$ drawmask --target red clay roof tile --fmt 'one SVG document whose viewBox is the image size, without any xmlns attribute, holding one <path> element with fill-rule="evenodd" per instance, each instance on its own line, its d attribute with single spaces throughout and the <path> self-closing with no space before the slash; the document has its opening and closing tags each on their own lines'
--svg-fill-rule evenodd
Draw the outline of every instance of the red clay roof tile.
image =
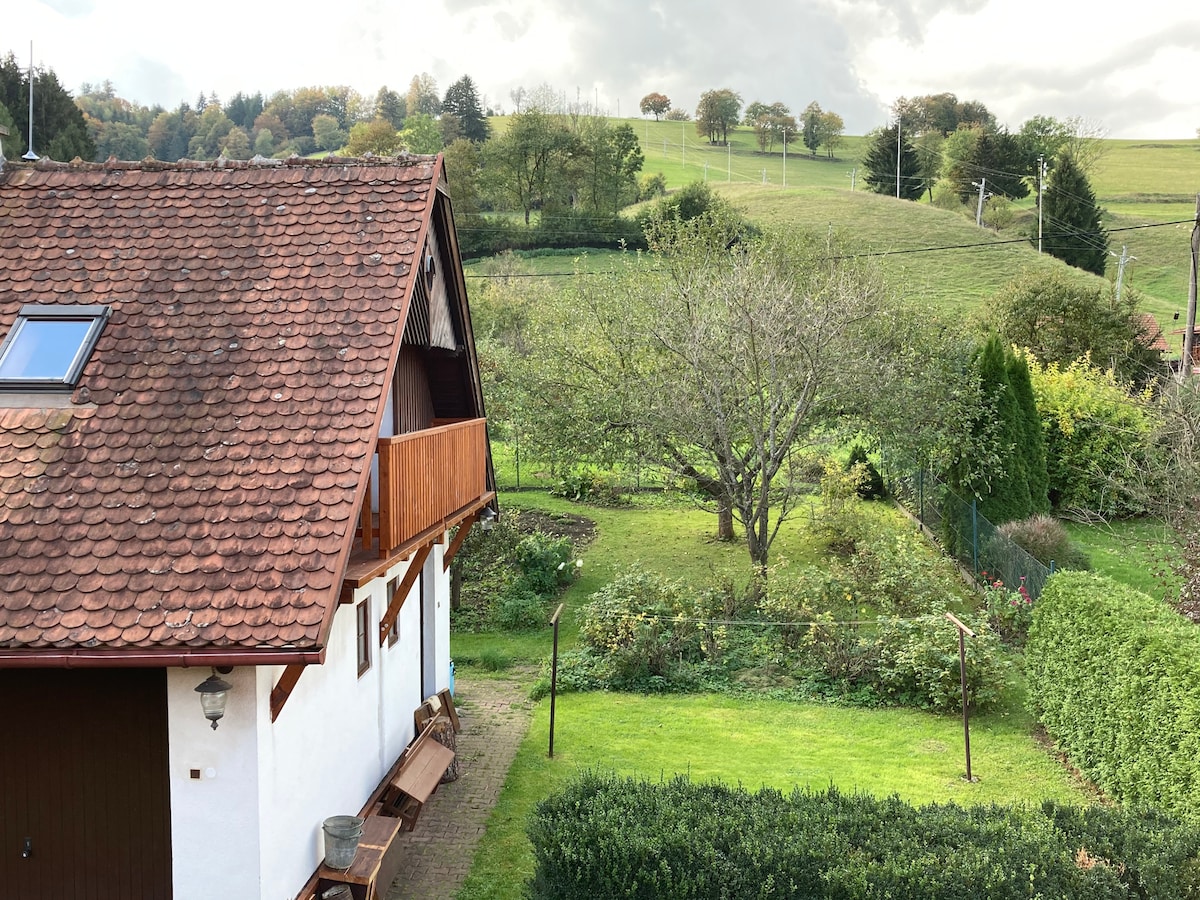
<svg viewBox="0 0 1200 900">
<path fill-rule="evenodd" d="M 10 328 L 21 304 L 108 304 L 113 311 L 66 409 L 0 409 L 0 649 L 319 647 L 322 624 L 339 601 L 342 562 L 355 528 L 356 502 L 369 462 L 393 349 L 398 346 L 408 276 L 439 173 L 433 158 L 276 165 L 5 165 L 0 180 L 0 336 Z"/>
</svg>

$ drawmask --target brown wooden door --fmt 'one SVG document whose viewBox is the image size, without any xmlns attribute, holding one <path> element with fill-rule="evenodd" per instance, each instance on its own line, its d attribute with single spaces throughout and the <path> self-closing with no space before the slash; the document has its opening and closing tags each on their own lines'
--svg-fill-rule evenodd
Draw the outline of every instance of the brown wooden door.
<svg viewBox="0 0 1200 900">
<path fill-rule="evenodd" d="M 0 669 L 0 824 L 0 896 L 46 900 L 154 900 L 171 897 L 171 860 L 165 669 L 10 670 Z"/>
</svg>

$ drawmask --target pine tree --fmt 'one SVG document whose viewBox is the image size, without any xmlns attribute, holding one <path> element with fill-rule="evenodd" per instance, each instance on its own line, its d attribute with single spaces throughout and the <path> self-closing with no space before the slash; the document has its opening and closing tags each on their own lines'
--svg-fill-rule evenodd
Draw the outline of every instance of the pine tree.
<svg viewBox="0 0 1200 900">
<path fill-rule="evenodd" d="M 1042 239 L 1045 251 L 1069 264 L 1098 275 L 1104 275 L 1108 252 L 1108 235 L 1102 224 L 1102 213 L 1087 177 L 1069 154 L 1057 162 L 1048 180 L 1044 199 Z"/>
<path fill-rule="evenodd" d="M 60 84 L 52 69 L 35 70 L 33 128 L 35 153 L 60 161 L 68 161 L 77 157 L 89 162 L 95 159 L 96 147 L 89 133 L 82 113 L 68 92 Z M 29 97 L 28 70 L 20 66 L 11 51 L 0 63 L 0 101 L 11 115 L 22 136 L 27 134 L 29 119 Z"/>
<path fill-rule="evenodd" d="M 470 141 L 480 143 L 487 140 L 490 132 L 490 125 L 481 108 L 479 97 L 473 81 L 469 75 L 465 75 L 447 89 L 442 105 L 442 113 L 455 116 L 458 121 L 460 135 Z"/>
<path fill-rule="evenodd" d="M 867 171 L 865 180 L 872 191 L 882 194 L 895 196 L 896 190 L 897 156 L 897 126 L 879 129 L 871 140 L 863 165 Z M 917 155 L 907 134 L 900 133 L 900 177 L 899 194 L 902 199 L 917 200 L 925 190 Z"/>
</svg>

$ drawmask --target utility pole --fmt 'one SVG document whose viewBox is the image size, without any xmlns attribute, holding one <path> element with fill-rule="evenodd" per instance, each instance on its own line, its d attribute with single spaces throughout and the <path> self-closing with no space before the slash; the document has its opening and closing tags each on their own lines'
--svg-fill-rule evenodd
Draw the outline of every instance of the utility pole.
<svg viewBox="0 0 1200 900">
<path fill-rule="evenodd" d="M 1197 259 L 1200 254 L 1200 194 L 1197 194 L 1195 220 L 1190 243 L 1191 257 L 1188 303 L 1183 349 L 1183 356 L 1180 367 L 1180 381 L 1186 380 L 1192 372 L 1192 359 L 1197 312 Z"/>
<path fill-rule="evenodd" d="M 1046 172 L 1046 164 L 1043 156 L 1039 155 L 1038 161 L 1039 165 L 1038 211 L 1038 253 L 1042 254 L 1042 239 L 1044 196 L 1044 192 Z"/>
<path fill-rule="evenodd" d="M 856 167 L 854 167 L 849 175 L 851 179 L 851 186 L 850 190 L 853 192 L 855 190 L 856 172 Z"/>
<path fill-rule="evenodd" d="M 787 130 L 784 126 L 783 131 L 783 189 L 787 187 L 786 174 L 787 150 Z"/>
<path fill-rule="evenodd" d="M 685 170 L 686 168 L 686 126 L 681 121 L 681 144 L 682 164 Z"/>
<path fill-rule="evenodd" d="M 727 183 L 731 183 L 731 147 L 730 143 L 726 140 L 727 148 Z"/>
<path fill-rule="evenodd" d="M 978 187 L 979 191 L 976 220 L 977 227 L 982 227 L 982 211 L 985 198 L 986 177 L 981 177 L 980 182 L 972 182 L 972 185 Z M 990 197 L 992 195 L 987 193 L 986 197 Z"/>
<path fill-rule="evenodd" d="M 1136 260 L 1138 258 L 1128 254 L 1128 250 L 1127 245 L 1123 245 L 1121 254 L 1118 259 L 1118 273 L 1116 283 L 1116 300 L 1119 305 L 1122 294 L 1123 277 L 1126 265 L 1130 261 Z M 1115 257 L 1118 255 L 1110 251 L 1110 255 Z"/>
<path fill-rule="evenodd" d="M 898 114 L 897 119 L 897 141 L 896 164 L 896 199 L 900 199 L 901 154 L 901 118 Z"/>
</svg>

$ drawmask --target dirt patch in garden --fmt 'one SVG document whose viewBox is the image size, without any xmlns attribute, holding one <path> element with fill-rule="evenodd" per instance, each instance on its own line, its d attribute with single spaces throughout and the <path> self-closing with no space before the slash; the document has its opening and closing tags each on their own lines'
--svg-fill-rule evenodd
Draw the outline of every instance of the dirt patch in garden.
<svg viewBox="0 0 1200 900">
<path fill-rule="evenodd" d="M 594 521 L 585 517 L 568 513 L 558 513 L 532 509 L 523 509 L 511 514 L 519 531 L 526 534 L 536 532 L 541 532 L 554 537 L 568 537 L 571 541 L 576 550 L 588 543 L 595 537 L 596 525 Z"/>
<path fill-rule="evenodd" d="M 1035 741 L 1053 758 L 1059 762 L 1075 782 L 1093 802 L 1108 806 L 1113 805 L 1113 801 L 1106 795 L 1104 791 L 1075 766 L 1065 752 L 1060 749 L 1054 739 L 1039 723 L 1034 728 L 1032 735 Z"/>
</svg>

